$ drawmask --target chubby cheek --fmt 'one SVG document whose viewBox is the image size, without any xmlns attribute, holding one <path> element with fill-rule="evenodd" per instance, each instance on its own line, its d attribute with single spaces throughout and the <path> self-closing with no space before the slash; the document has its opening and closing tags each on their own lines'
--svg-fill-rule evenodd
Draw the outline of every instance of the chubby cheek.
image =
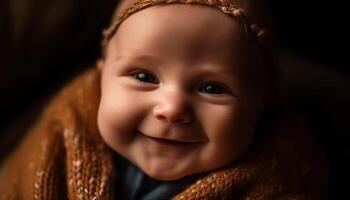
<svg viewBox="0 0 350 200">
<path fill-rule="evenodd" d="M 144 110 L 143 105 L 139 101 L 140 97 L 131 93 L 127 93 L 122 87 L 117 87 L 103 86 L 102 91 L 100 104 L 98 112 L 98 126 L 101 134 L 106 143 L 113 149 L 120 153 L 121 153 L 131 145 L 137 135 L 136 128 L 144 113 L 142 110 Z"/>
<path fill-rule="evenodd" d="M 212 167 L 220 167 L 228 164 L 236 160 L 245 153 L 248 147 L 253 139 L 254 135 L 254 126 L 253 119 L 251 122 L 247 122 L 244 113 L 245 112 L 238 107 L 240 106 L 231 106 L 229 107 L 223 106 L 210 109 L 206 109 L 206 113 L 207 112 L 212 114 L 202 115 L 207 116 L 204 120 L 205 131 L 207 135 L 209 142 L 204 153 L 205 159 L 210 163 L 217 165 Z"/>
</svg>

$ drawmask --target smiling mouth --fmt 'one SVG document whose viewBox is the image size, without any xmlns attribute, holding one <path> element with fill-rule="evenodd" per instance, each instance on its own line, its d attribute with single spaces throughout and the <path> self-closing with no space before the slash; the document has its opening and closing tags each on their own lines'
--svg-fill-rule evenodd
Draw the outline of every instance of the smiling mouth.
<svg viewBox="0 0 350 200">
<path fill-rule="evenodd" d="M 187 146 L 197 144 L 200 142 L 191 142 L 181 141 L 173 140 L 158 138 L 153 137 L 142 134 L 144 136 L 152 141 L 162 145 L 171 146 Z"/>
</svg>

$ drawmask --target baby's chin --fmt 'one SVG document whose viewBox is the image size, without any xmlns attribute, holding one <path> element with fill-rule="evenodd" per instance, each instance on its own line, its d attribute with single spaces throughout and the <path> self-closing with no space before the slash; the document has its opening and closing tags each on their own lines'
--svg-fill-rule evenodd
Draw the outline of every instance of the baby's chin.
<svg viewBox="0 0 350 200">
<path fill-rule="evenodd" d="M 177 164 L 161 162 L 152 162 L 151 160 L 151 162 L 136 164 L 146 175 L 154 179 L 161 181 L 173 181 L 181 179 L 188 176 L 193 175 L 199 173 L 190 165 L 185 166 L 187 165 L 177 163 Z"/>
<path fill-rule="evenodd" d="M 144 171 L 145 174 L 150 177 L 156 180 L 163 181 L 175 181 L 183 178 L 187 176 L 186 175 L 180 174 L 166 173 L 166 172 L 164 173 L 160 172 L 162 173 L 156 172 L 157 173 L 152 172 Z"/>
</svg>

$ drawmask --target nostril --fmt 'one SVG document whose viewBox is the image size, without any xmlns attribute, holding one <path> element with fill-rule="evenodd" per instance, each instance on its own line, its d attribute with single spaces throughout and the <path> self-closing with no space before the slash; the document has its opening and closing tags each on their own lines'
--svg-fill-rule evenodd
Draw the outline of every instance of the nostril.
<svg viewBox="0 0 350 200">
<path fill-rule="evenodd" d="M 160 120 L 166 120 L 167 118 L 165 116 L 161 115 L 156 115 L 156 117 Z"/>
<path fill-rule="evenodd" d="M 191 121 L 193 117 L 191 116 L 193 115 L 186 110 L 180 110 L 154 109 L 153 111 L 153 115 L 159 120 L 160 120 L 172 123 L 187 123 Z"/>
<path fill-rule="evenodd" d="M 187 123 L 191 121 L 191 117 L 189 116 L 183 116 L 175 120 L 175 122 L 180 123 Z"/>
</svg>

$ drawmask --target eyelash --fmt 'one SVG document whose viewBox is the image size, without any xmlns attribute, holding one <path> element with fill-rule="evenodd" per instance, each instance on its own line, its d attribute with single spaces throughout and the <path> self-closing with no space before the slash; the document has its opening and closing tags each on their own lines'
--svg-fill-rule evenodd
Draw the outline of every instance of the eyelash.
<svg viewBox="0 0 350 200">
<path fill-rule="evenodd" d="M 132 73 L 132 76 L 136 79 L 143 82 L 154 84 L 158 84 L 159 82 L 152 73 L 147 72 L 143 71 L 140 71 Z M 141 74 L 144 74 L 143 78 L 144 77 L 146 76 L 144 75 L 148 75 L 152 76 L 152 77 L 154 81 L 155 82 L 148 82 L 141 79 L 141 77 L 137 78 L 139 77 L 137 76 Z"/>
<path fill-rule="evenodd" d="M 197 90 L 200 92 L 216 95 L 221 94 L 228 93 L 228 91 L 225 86 L 220 83 L 212 82 L 208 82 L 206 83 L 201 85 L 201 87 Z M 159 81 L 152 73 L 144 71 L 140 71 L 132 73 L 132 76 L 139 81 L 152 84 L 159 84 Z M 211 87 L 211 89 L 215 88 L 220 91 L 213 91 L 212 93 L 203 91 L 206 89 L 210 90 Z M 145 80 L 143 80 L 147 75 L 151 76 L 151 81 Z"/>
</svg>

